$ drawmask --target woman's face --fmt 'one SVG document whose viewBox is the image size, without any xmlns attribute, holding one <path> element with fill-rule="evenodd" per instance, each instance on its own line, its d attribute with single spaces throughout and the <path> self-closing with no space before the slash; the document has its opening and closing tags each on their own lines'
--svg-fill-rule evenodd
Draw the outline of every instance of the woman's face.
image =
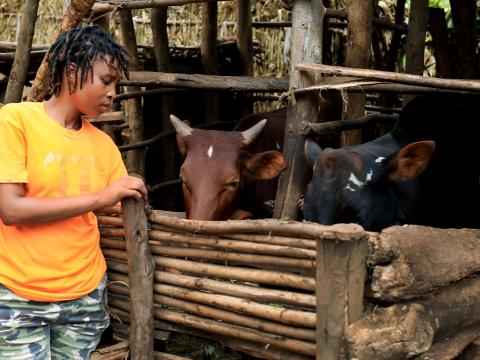
<svg viewBox="0 0 480 360">
<path fill-rule="evenodd" d="M 80 79 L 78 78 L 76 87 L 70 97 L 72 102 L 80 113 L 96 118 L 101 114 L 107 112 L 111 107 L 114 98 L 116 94 L 116 85 L 121 76 L 118 63 L 109 64 L 109 58 L 107 55 L 106 59 L 101 58 L 97 58 L 92 65 L 93 72 L 89 72 L 81 87 L 80 86 Z M 71 74 L 76 74 L 72 70 Z M 76 76 L 80 77 L 80 73 Z"/>
</svg>

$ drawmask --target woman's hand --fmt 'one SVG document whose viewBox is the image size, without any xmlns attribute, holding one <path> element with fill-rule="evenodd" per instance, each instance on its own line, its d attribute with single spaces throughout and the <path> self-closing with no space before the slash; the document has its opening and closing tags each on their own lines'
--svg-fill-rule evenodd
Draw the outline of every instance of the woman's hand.
<svg viewBox="0 0 480 360">
<path fill-rule="evenodd" d="M 113 206 L 124 198 L 128 197 L 132 197 L 138 200 L 142 198 L 146 199 L 148 195 L 147 189 L 142 179 L 132 176 L 124 176 L 111 184 L 105 189 L 99 193 L 101 204 L 102 202 L 102 207 Z"/>
</svg>

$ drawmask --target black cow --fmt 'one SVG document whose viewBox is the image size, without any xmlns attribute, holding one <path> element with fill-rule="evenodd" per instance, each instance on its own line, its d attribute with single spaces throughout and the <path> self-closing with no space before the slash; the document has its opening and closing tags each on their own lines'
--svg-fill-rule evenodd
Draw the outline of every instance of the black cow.
<svg viewBox="0 0 480 360">
<path fill-rule="evenodd" d="M 480 201 L 480 164 L 477 140 L 479 135 L 478 98 L 467 97 L 457 98 L 433 95 L 414 98 L 404 107 L 394 128 L 386 135 L 364 144 L 337 149 L 322 149 L 312 141 L 306 141 L 305 155 L 313 167 L 313 176 L 306 190 L 304 204 L 304 219 L 327 225 L 340 222 L 351 222 L 358 223 L 368 230 L 379 230 L 395 224 L 419 224 L 440 227 L 480 227 L 479 205 Z"/>
</svg>

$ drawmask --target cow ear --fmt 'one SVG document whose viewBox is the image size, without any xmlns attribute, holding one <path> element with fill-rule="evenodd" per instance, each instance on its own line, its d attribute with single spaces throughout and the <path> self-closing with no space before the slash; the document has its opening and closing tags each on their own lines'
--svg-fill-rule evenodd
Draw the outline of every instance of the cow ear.
<svg viewBox="0 0 480 360">
<path fill-rule="evenodd" d="M 421 174 L 420 173 L 424 171 L 428 165 L 435 148 L 435 141 L 421 141 L 419 142 L 411 143 L 402 148 L 396 155 L 385 164 L 386 171 L 389 179 L 393 181 L 409 180 Z"/>
<path fill-rule="evenodd" d="M 310 139 L 306 139 L 304 146 L 304 151 L 305 157 L 308 163 L 313 167 L 315 161 L 320 154 L 322 150 L 320 146 L 317 143 Z"/>
<path fill-rule="evenodd" d="M 283 154 L 277 151 L 265 151 L 267 152 L 258 153 L 253 155 L 246 160 L 246 167 L 249 176 L 257 180 L 265 180 L 272 179 L 276 177 L 286 168 L 287 164 L 286 160 Z"/>
</svg>

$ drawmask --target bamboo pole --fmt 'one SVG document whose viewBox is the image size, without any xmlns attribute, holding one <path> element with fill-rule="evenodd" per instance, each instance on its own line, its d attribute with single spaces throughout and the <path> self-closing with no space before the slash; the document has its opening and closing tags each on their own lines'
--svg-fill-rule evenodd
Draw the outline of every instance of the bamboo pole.
<svg viewBox="0 0 480 360">
<path fill-rule="evenodd" d="M 156 283 L 163 283 L 198 290 L 204 290 L 225 295 L 229 295 L 265 303 L 281 303 L 304 307 L 312 309 L 316 307 L 316 300 L 314 295 L 294 292 L 290 290 L 282 290 L 268 289 L 259 287 L 221 281 L 200 277 L 196 277 L 182 274 L 182 275 L 157 270 L 154 274 L 154 279 Z M 117 260 L 107 260 L 108 269 L 110 271 L 127 274 L 128 270 L 125 263 Z"/>
<path fill-rule="evenodd" d="M 72 0 L 67 9 L 64 16 L 59 30 L 54 37 L 56 39 L 60 34 L 76 27 L 90 10 L 95 2 L 95 0 Z M 47 64 L 45 56 L 38 70 L 30 93 L 27 99 L 29 101 L 42 101 L 45 96 L 48 89 L 48 85 L 46 76 L 47 70 Z"/>
<path fill-rule="evenodd" d="M 21 102 L 24 87 L 27 76 L 33 37 L 37 15 L 39 0 L 27 0 L 24 5 L 20 25 L 20 30 L 18 34 L 18 45 L 15 51 L 15 58 L 10 73 L 5 95 L 5 103 L 17 102 Z"/>
<path fill-rule="evenodd" d="M 129 72 L 141 70 L 138 58 L 137 45 L 136 37 L 132 17 L 131 10 L 119 10 L 120 25 L 123 43 L 126 49 L 131 56 L 129 67 Z M 143 111 L 140 99 L 135 98 L 127 100 L 127 114 L 130 133 L 129 142 L 132 143 L 142 141 L 144 137 L 144 126 Z M 141 148 L 127 153 L 127 171 L 139 174 L 143 177 L 145 174 L 145 150 Z M 138 87 L 130 87 L 126 90 L 136 92 L 141 89 Z"/>
<path fill-rule="evenodd" d="M 444 89 L 455 90 L 480 92 L 480 81 L 474 80 L 442 79 L 416 75 L 364 69 L 355 69 L 319 64 L 300 64 L 295 67 L 300 71 L 313 72 L 318 72 L 329 75 L 352 76 L 369 80 L 376 80 L 392 82 L 400 84 L 433 87 Z"/>
<path fill-rule="evenodd" d="M 162 284 L 154 284 L 154 299 L 156 304 L 176 307 L 191 313 L 226 322 L 283 335 L 291 336 L 295 338 L 315 341 L 315 331 L 311 329 L 315 324 L 315 313 L 275 307 L 228 296 L 203 292 Z M 125 287 L 117 285 L 111 285 L 110 292 L 129 296 L 129 291 Z M 115 281 L 127 281 L 127 276 L 119 274 L 110 273 L 110 280 Z M 281 312 L 285 312 L 286 318 Z"/>
<path fill-rule="evenodd" d="M 276 78 L 265 78 L 238 76 L 227 76 L 194 74 L 168 73 L 139 71 L 130 72 L 130 80 L 121 80 L 118 85 L 131 86 L 142 86 L 161 87 L 165 86 L 175 88 L 228 91 L 265 92 L 282 92 L 288 90 L 288 83 L 286 79 Z"/>
<path fill-rule="evenodd" d="M 307 342 L 274 335 L 261 331 L 253 330 L 237 325 L 227 324 L 204 318 L 174 311 L 159 308 L 155 308 L 154 314 L 157 319 L 176 323 L 193 327 L 197 329 L 208 331 L 219 335 L 228 336 L 261 343 L 275 345 L 279 347 L 303 354 L 310 355 L 314 355 L 315 351 L 315 345 Z M 110 302 L 112 306 L 117 307 L 128 312 L 128 302 L 116 298 L 112 298 Z"/>
<path fill-rule="evenodd" d="M 131 198 L 122 199 L 122 207 L 124 211 L 125 223 L 125 240 L 127 247 L 127 254 L 131 304 L 131 321 L 130 338 L 131 358 L 134 360 L 147 359 L 151 359 L 153 355 L 153 319 L 151 315 L 153 311 L 153 273 L 155 269 L 148 243 L 147 224 L 147 220 L 144 208 L 145 204 L 144 200 L 136 200 Z"/>
</svg>

